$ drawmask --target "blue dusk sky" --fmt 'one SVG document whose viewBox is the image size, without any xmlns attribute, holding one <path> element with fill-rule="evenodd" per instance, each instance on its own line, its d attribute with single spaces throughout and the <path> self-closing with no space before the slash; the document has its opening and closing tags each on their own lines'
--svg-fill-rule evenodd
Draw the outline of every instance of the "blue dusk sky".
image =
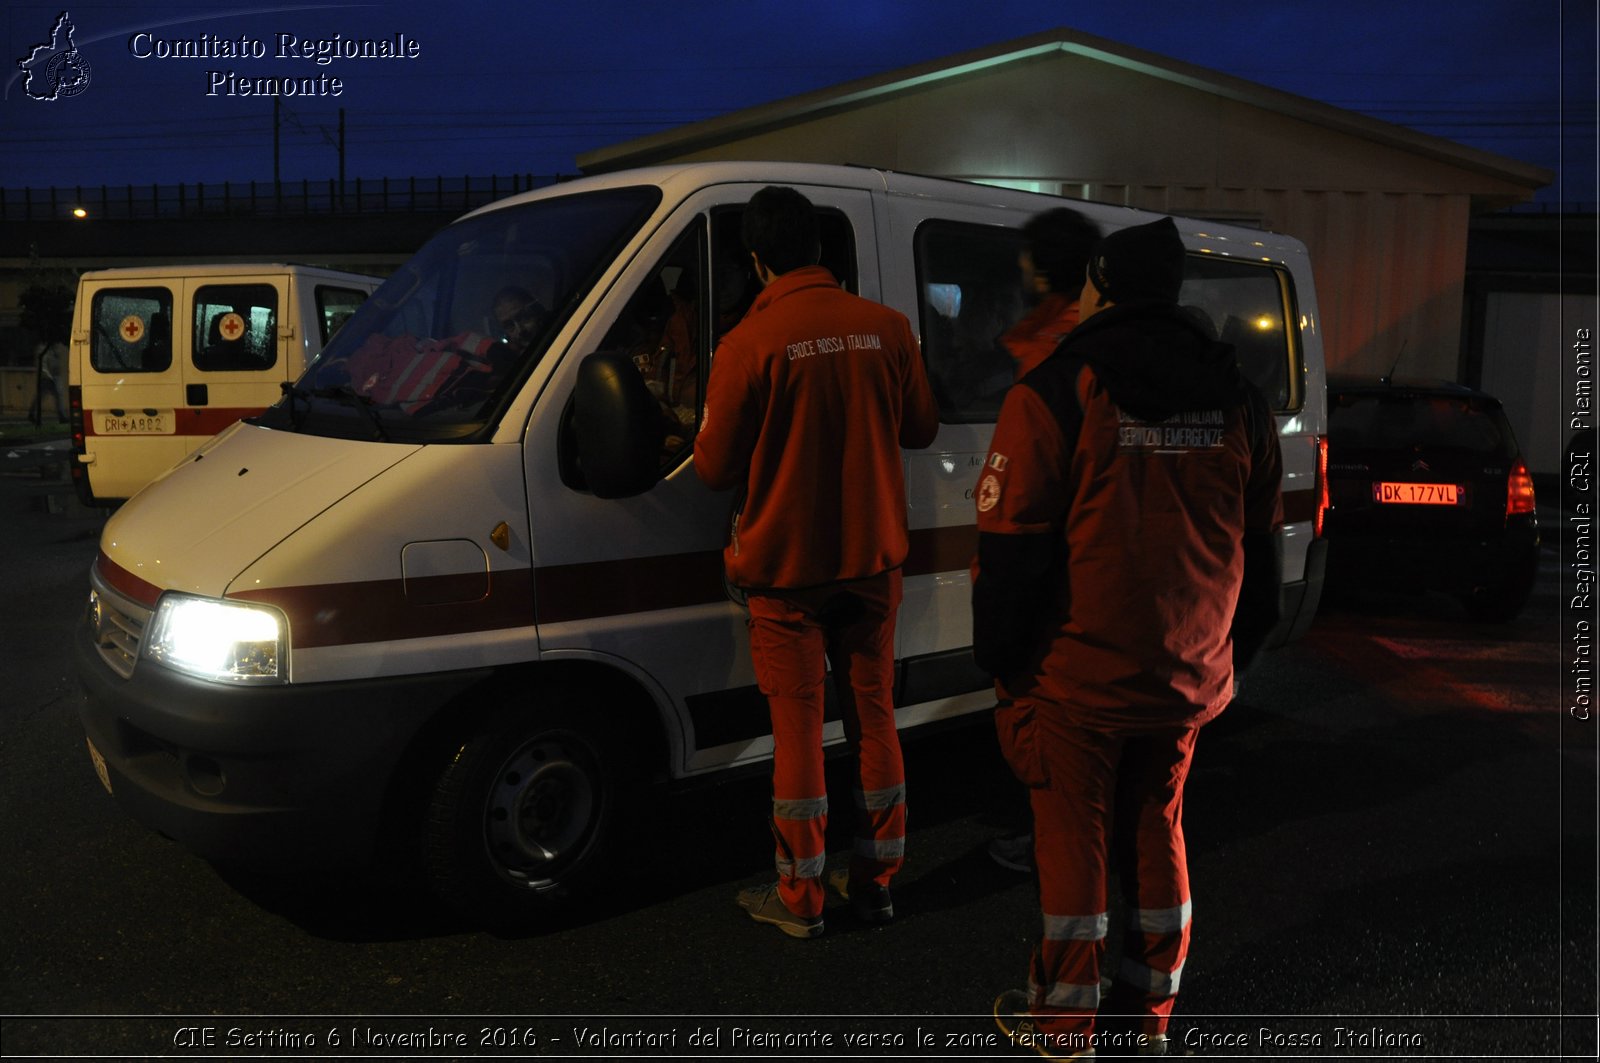
<svg viewBox="0 0 1600 1063">
<path fill-rule="evenodd" d="M 1565 0 L 1462 0 L 1446 5 L 1411 0 L 1113 0 L 1082 4 L 1028 0 L 809 0 L 805 4 L 538 0 L 516 4 L 401 2 L 371 4 L 127 3 L 9 4 L 1 17 L 7 61 L 0 110 L 0 188 L 140 185 L 273 179 L 272 99 L 239 94 L 238 83 L 262 76 L 314 79 L 316 92 L 282 100 L 280 174 L 287 181 L 336 177 L 339 112 L 345 113 L 348 178 L 573 174 L 581 152 L 762 103 L 1063 26 L 1090 33 L 1549 169 L 1557 178 L 1538 200 L 1592 205 L 1596 200 L 1595 4 Z M 383 40 L 402 53 L 393 59 L 316 58 L 317 49 L 353 39 Z M 52 33 L 65 12 L 77 55 L 53 63 Z"/>
</svg>

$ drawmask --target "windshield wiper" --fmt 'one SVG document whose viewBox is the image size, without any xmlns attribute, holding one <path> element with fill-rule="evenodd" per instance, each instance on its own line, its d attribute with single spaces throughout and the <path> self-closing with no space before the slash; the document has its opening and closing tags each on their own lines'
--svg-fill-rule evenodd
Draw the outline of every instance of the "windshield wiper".
<svg viewBox="0 0 1600 1063">
<path fill-rule="evenodd" d="M 287 401 L 290 426 L 291 431 L 298 432 L 304 419 L 304 414 L 296 409 L 296 399 L 306 402 L 308 406 L 311 395 L 298 387 L 292 382 L 285 381 L 280 383 L 280 388 Z"/>
<path fill-rule="evenodd" d="M 315 389 L 310 392 L 311 396 L 330 399 L 341 404 L 355 407 L 365 412 L 373 426 L 379 441 L 386 442 L 390 441 L 379 413 L 370 397 L 359 393 L 349 383 L 335 386 Z"/>
</svg>

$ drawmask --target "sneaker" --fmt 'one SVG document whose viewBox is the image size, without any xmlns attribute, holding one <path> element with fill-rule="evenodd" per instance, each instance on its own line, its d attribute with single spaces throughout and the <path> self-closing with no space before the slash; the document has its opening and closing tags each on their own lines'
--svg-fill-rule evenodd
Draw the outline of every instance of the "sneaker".
<svg viewBox="0 0 1600 1063">
<path fill-rule="evenodd" d="M 828 873 L 827 884 L 840 897 L 850 902 L 857 918 L 870 925 L 881 925 L 892 921 L 894 913 L 890 888 L 872 883 L 857 886 L 855 896 L 851 896 L 852 886 L 847 868 L 840 868 Z"/>
<path fill-rule="evenodd" d="M 789 936 L 800 938 L 812 938 L 822 935 L 824 928 L 822 916 L 806 917 L 798 916 L 789 910 L 779 894 L 778 884 L 774 882 L 765 886 L 748 888 L 738 892 L 736 899 L 737 904 L 749 913 L 754 921 L 773 925 Z"/>
<path fill-rule="evenodd" d="M 1056 1052 L 1055 1038 L 1041 1031 L 1034 1016 L 1029 1013 L 1029 1001 L 1026 993 L 1019 990 L 1009 990 L 999 994 L 994 1003 L 993 1013 L 998 1027 L 1013 1047 L 1028 1047 L 1044 1058 L 1051 1060 L 1082 1060 L 1095 1058 L 1095 1051 L 1091 1044 L 1077 1051 Z"/>
<path fill-rule="evenodd" d="M 992 859 L 1001 866 L 1011 870 L 1023 873 L 1031 873 L 1035 870 L 1034 853 L 1034 839 L 1031 831 L 1017 834 L 998 837 L 989 844 L 988 851 Z"/>
</svg>

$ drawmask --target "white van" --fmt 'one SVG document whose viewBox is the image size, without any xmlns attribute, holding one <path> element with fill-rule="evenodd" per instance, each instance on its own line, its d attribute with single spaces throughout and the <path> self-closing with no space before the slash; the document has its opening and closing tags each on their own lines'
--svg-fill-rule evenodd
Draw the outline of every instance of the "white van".
<svg viewBox="0 0 1600 1063">
<path fill-rule="evenodd" d="M 230 264 L 122 268 L 89 272 L 80 276 L 72 329 L 69 378 L 74 424 L 74 480 L 85 503 L 124 500 L 229 424 L 259 412 L 281 399 L 283 385 L 298 379 L 332 334 L 382 281 L 371 276 L 286 264 Z"/>
<path fill-rule="evenodd" d="M 944 422 L 934 446 L 906 454 L 911 544 L 898 632 L 898 719 L 906 727 L 989 709 L 992 685 L 972 664 L 968 568 L 977 540 L 972 493 L 1011 368 L 994 339 L 1024 312 L 1017 266 L 1021 224 L 1063 199 L 858 168 L 770 163 L 716 163 L 665 167 L 577 180 L 484 207 L 442 231 L 368 300 L 281 403 L 217 437 L 118 511 L 105 528 L 78 650 L 89 751 L 103 784 L 137 819 L 210 857 L 364 861 L 382 836 L 410 839 L 440 895 L 480 917 L 540 909 L 591 882 L 632 789 L 647 779 L 699 777 L 771 757 L 769 719 L 751 671 L 743 607 L 724 583 L 720 555 L 734 498 L 707 490 L 690 466 L 694 422 L 717 337 L 738 320 L 758 289 L 738 237 L 742 205 L 764 184 L 797 186 L 821 211 L 824 263 L 852 290 L 905 312 L 917 328 Z M 1320 595 L 1323 547 L 1317 536 L 1325 414 L 1323 358 L 1310 262 L 1296 239 L 1209 222 L 1180 222 L 1191 255 L 1183 299 L 1208 316 L 1276 407 L 1285 463 L 1285 638 L 1305 629 Z M 1070 201 L 1108 230 L 1152 217 L 1130 209 Z M 527 349 L 498 338 L 511 315 L 537 324 Z"/>
</svg>

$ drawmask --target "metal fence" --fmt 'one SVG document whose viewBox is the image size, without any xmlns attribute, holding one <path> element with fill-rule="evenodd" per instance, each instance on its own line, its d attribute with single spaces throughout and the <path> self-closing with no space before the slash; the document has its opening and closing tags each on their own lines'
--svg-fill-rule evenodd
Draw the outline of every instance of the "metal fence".
<svg viewBox="0 0 1600 1063">
<path fill-rule="evenodd" d="M 39 221 L 70 218 L 80 209 L 89 218 L 114 219 L 173 218 L 238 215 L 299 217 L 343 213 L 427 212 L 456 214 L 516 193 L 565 181 L 564 175 L 503 175 L 417 178 L 359 178 L 344 181 L 248 182 L 0 189 L 0 221 Z M 1520 215 L 1593 215 L 1596 203 L 1533 203 L 1515 205 L 1504 213 Z"/>
<path fill-rule="evenodd" d="M 391 178 L 290 182 L 235 182 L 184 184 L 0 189 L 0 221 L 42 221 L 73 217 L 79 210 L 90 219 L 186 218 L 234 215 L 299 217 L 332 214 L 411 212 L 458 213 L 513 194 L 560 182 L 564 177 L 518 174 L 471 177 Z"/>
</svg>

